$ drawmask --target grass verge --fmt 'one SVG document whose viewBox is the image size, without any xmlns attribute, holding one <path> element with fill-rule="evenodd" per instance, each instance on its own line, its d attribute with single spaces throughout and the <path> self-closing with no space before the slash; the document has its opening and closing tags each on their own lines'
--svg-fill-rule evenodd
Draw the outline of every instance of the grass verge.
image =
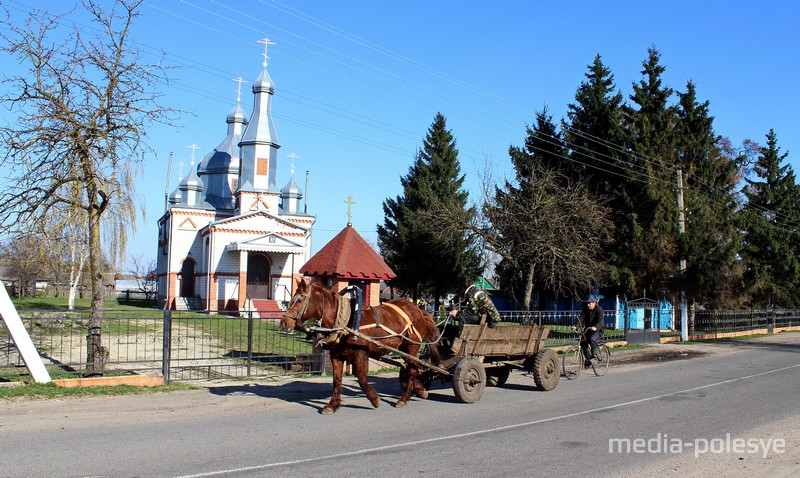
<svg viewBox="0 0 800 478">
<path fill-rule="evenodd" d="M 45 400 L 102 396 L 144 395 L 185 390 L 196 390 L 202 388 L 192 385 L 179 382 L 173 382 L 168 384 L 151 387 L 141 387 L 126 385 L 89 387 L 61 387 L 52 383 L 44 384 L 31 383 L 20 386 L 0 386 L 0 400 L 8 402 L 16 401 Z"/>
</svg>

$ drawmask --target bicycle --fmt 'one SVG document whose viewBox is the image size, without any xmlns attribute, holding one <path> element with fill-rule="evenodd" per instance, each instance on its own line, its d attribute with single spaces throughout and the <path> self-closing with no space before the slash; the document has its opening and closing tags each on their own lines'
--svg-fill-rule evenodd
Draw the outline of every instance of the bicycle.
<svg viewBox="0 0 800 478">
<path fill-rule="evenodd" d="M 569 345 L 564 351 L 562 359 L 562 370 L 567 379 L 571 380 L 577 378 L 580 374 L 583 368 L 591 367 L 596 376 L 603 376 L 608 370 L 610 363 L 610 349 L 602 339 L 598 343 L 597 357 L 590 360 L 586 357 L 581 346 L 582 335 L 579 335 L 576 345 Z M 577 328 L 573 326 L 572 329 L 577 331 Z M 590 363 L 590 365 L 585 364 Z"/>
</svg>

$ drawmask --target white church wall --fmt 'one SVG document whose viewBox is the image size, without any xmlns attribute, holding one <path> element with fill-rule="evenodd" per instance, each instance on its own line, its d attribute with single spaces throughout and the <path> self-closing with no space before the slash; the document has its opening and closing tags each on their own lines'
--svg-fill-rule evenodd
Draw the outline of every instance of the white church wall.
<svg viewBox="0 0 800 478">
<path fill-rule="evenodd" d="M 222 307 L 230 301 L 234 301 L 238 299 L 238 285 L 239 287 L 238 279 L 226 278 L 219 283 L 218 295 L 217 299 Z"/>
<path fill-rule="evenodd" d="M 275 300 L 282 301 L 289 301 L 291 298 L 291 276 L 293 271 L 291 267 L 292 259 L 292 255 L 282 255 L 274 258 L 272 272 L 274 285 L 273 287 Z M 294 257 L 296 262 L 298 257 Z"/>
</svg>

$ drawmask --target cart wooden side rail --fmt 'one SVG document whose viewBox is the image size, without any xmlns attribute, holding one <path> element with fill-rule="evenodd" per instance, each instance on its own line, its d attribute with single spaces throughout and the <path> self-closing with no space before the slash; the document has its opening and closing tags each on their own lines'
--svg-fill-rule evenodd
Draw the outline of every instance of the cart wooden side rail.
<svg viewBox="0 0 800 478">
<path fill-rule="evenodd" d="M 549 334 L 549 329 L 538 325 L 508 326 L 498 326 L 494 328 L 490 328 L 485 325 L 464 325 L 460 334 L 453 342 L 451 349 L 452 353 L 461 356 L 508 357 L 515 356 L 532 356 L 544 347 L 544 342 Z"/>
</svg>

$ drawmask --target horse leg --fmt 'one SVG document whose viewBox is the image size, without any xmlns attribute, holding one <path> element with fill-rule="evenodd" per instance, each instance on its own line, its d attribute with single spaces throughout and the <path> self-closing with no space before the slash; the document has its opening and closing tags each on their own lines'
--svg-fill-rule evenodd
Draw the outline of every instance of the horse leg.
<svg viewBox="0 0 800 478">
<path fill-rule="evenodd" d="M 399 408 L 405 407 L 411 396 L 412 392 L 417 391 L 417 382 L 418 368 L 416 364 L 407 360 L 406 365 L 408 372 L 408 380 L 400 398 L 395 406 Z"/>
<path fill-rule="evenodd" d="M 416 375 L 415 373 L 414 388 L 414 392 L 419 398 L 426 399 L 428 398 L 428 392 L 425 388 L 424 384 L 422 380 L 420 380 L 420 373 L 419 369 L 415 366 Z"/>
<path fill-rule="evenodd" d="M 331 354 L 331 361 L 333 372 L 333 385 L 332 396 L 329 403 L 319 412 L 324 415 L 329 415 L 334 413 L 338 409 L 341 404 L 341 397 L 344 362 L 338 355 Z"/>
<path fill-rule="evenodd" d="M 356 374 L 358 382 L 361 388 L 365 393 L 368 399 L 374 408 L 378 408 L 380 404 L 380 399 L 375 389 L 367 382 L 368 368 L 368 354 L 364 351 L 359 351 L 354 354 L 355 358 L 353 362 L 354 373 Z"/>
</svg>

